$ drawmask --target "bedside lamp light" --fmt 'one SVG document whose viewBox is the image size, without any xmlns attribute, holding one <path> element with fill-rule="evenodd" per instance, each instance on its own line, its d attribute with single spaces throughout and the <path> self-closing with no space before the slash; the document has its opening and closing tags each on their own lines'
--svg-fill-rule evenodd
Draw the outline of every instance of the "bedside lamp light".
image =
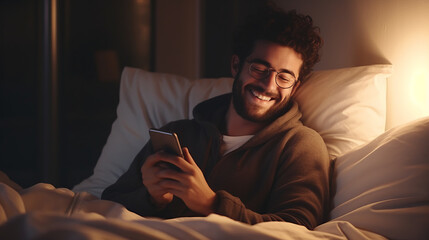
<svg viewBox="0 0 429 240">
<path fill-rule="evenodd" d="M 409 92 L 412 102 L 415 106 L 415 108 L 418 112 L 417 114 L 421 116 L 421 117 L 425 116 L 429 116 L 429 70 L 425 70 L 417 73 L 412 76 L 411 77 L 410 88 L 410 92 Z"/>
</svg>

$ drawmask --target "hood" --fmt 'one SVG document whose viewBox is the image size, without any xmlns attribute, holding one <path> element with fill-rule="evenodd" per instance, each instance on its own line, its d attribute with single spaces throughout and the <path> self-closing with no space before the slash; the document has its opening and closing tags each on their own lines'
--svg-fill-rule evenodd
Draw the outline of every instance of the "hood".
<svg viewBox="0 0 429 240">
<path fill-rule="evenodd" d="M 302 116 L 297 103 L 291 99 L 290 109 L 284 114 L 272 122 L 255 134 L 243 147 L 253 147 L 273 138 L 275 135 L 280 134 L 284 135 L 289 129 L 299 126 L 303 126 L 300 120 Z M 229 93 L 227 94 L 221 95 L 207 100 L 200 103 L 193 109 L 193 116 L 199 123 L 213 125 L 217 128 L 222 125 L 224 120 L 233 94 Z"/>
</svg>

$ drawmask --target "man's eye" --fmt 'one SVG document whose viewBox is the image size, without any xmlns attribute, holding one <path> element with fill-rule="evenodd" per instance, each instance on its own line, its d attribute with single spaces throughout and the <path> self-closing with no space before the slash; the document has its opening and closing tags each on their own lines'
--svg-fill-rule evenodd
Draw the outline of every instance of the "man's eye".
<svg viewBox="0 0 429 240">
<path fill-rule="evenodd" d="M 262 73 L 267 71 L 267 68 L 263 66 L 254 66 L 252 67 L 254 71 L 261 72 Z"/>
<path fill-rule="evenodd" d="M 289 82 L 294 81 L 293 75 L 292 77 L 290 74 L 284 73 L 282 73 L 278 75 L 278 78 L 282 80 L 282 81 Z"/>
<path fill-rule="evenodd" d="M 261 73 L 267 72 L 263 69 L 255 68 L 254 68 L 254 71 Z"/>
</svg>

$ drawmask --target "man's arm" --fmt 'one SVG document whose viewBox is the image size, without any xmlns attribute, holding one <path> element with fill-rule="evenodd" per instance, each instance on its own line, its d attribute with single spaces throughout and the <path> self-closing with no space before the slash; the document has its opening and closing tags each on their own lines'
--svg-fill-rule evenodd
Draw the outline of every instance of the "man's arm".
<svg viewBox="0 0 429 240">
<path fill-rule="evenodd" d="M 163 209 L 159 209 L 150 201 L 151 197 L 147 189 L 144 185 L 140 170 L 144 159 L 153 153 L 146 147 L 141 151 L 125 174 L 119 178 L 117 182 L 104 191 L 102 198 L 111 200 L 121 203 L 130 210 L 144 216 L 154 216 L 167 218 L 182 216 L 187 207 L 197 213 L 205 215 L 211 212 L 226 216 L 239 221 L 251 224 L 266 221 L 287 221 L 303 225 L 310 229 L 315 227 L 322 222 L 329 195 L 329 159 L 325 144 L 319 135 L 314 132 L 310 139 L 300 136 L 294 141 L 302 143 L 298 145 L 303 147 L 294 147 L 286 149 L 281 157 L 283 162 L 276 171 L 276 179 L 264 206 L 263 211 L 257 212 L 248 209 L 245 205 L 234 193 L 221 190 L 217 191 L 213 202 L 199 210 L 198 205 L 202 206 L 212 199 L 211 189 L 208 185 L 198 166 L 190 163 L 192 169 L 188 175 L 184 176 L 184 180 L 179 179 L 170 172 L 175 170 L 162 171 L 158 177 L 168 179 L 164 183 L 163 188 L 175 195 L 174 200 Z M 209 194 L 207 199 L 201 196 L 199 189 L 208 189 Z M 183 141 L 190 145 L 194 144 L 194 151 L 201 144 L 190 141 Z M 172 179 L 181 184 L 172 187 Z M 198 171 L 203 178 L 198 180 Z M 175 160 L 172 160 L 173 165 Z"/>
<path fill-rule="evenodd" d="M 140 170 L 147 157 L 152 154 L 150 145 L 150 142 L 145 145 L 135 158 L 127 171 L 113 184 L 104 190 L 101 197 L 102 199 L 114 201 L 122 204 L 129 210 L 144 216 L 156 216 L 160 214 L 156 205 L 151 201 L 151 197 L 146 188 L 143 184 Z"/>
<path fill-rule="evenodd" d="M 172 191 L 176 190 L 169 186 L 163 186 L 159 183 L 161 179 L 171 180 L 171 174 L 177 174 L 177 172 L 170 172 L 176 170 L 171 170 L 163 165 L 158 163 L 171 158 L 176 160 L 176 156 L 165 154 L 161 152 L 154 154 L 150 140 L 137 155 L 127 171 L 115 183 L 104 190 L 102 196 L 103 199 L 110 200 L 123 204 L 127 209 L 143 216 L 154 216 L 164 218 L 178 217 L 184 215 L 194 215 L 202 211 L 192 211 L 189 209 L 196 209 L 194 204 L 187 200 L 191 207 L 188 209 L 183 199 L 192 199 L 176 191 L 176 196 L 171 200 L 172 193 L 168 191 L 169 187 Z M 203 141 L 195 141 L 194 135 L 201 133 L 199 129 L 194 127 L 194 123 L 190 121 L 180 121 L 178 124 L 173 122 L 163 127 L 162 130 L 172 132 L 178 132 L 183 138 L 185 145 L 190 144 L 194 144 L 196 155 L 201 156 L 205 149 L 201 150 L 201 146 L 207 146 L 207 143 Z M 204 177 L 201 171 L 195 162 L 192 164 L 182 158 L 183 162 L 189 167 L 194 166 L 189 169 L 193 176 L 186 176 L 186 179 L 195 179 L 195 173 L 200 172 L 200 176 Z M 180 130 L 187 129 L 186 133 L 192 132 L 194 133 L 186 134 Z M 163 199 L 164 194 L 170 195 Z M 196 189 L 186 187 L 185 189 Z M 164 184 L 168 183 L 170 181 L 165 181 Z M 169 175 L 160 175 L 160 173 Z"/>
<path fill-rule="evenodd" d="M 329 206 L 329 170 L 330 162 L 325 144 L 321 138 L 317 133 L 310 133 L 311 137 L 308 139 L 308 132 L 302 136 L 297 136 L 292 140 L 300 144 L 295 147 L 289 148 L 283 153 L 284 163 L 280 165 L 275 177 L 275 181 L 267 200 L 264 211 L 259 213 L 248 209 L 240 199 L 225 191 L 216 191 L 217 196 L 215 204 L 214 213 L 227 216 L 233 219 L 243 222 L 251 224 L 267 221 L 286 221 L 303 225 L 311 229 L 322 223 Z"/>
</svg>

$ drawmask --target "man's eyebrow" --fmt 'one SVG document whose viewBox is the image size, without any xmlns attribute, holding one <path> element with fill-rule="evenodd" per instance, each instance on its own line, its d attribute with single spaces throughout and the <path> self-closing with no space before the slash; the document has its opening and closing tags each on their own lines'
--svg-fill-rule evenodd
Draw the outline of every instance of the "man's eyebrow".
<svg viewBox="0 0 429 240">
<path fill-rule="evenodd" d="M 259 58 L 255 58 L 248 61 L 251 63 L 257 63 L 262 64 L 268 67 L 272 68 L 271 64 L 265 60 Z M 289 74 L 296 78 L 296 76 L 291 70 L 287 69 L 278 69 L 280 70 L 275 69 L 276 71 L 288 73 Z"/>
<path fill-rule="evenodd" d="M 270 63 L 264 60 L 259 58 L 256 58 L 248 61 L 251 63 L 257 63 L 262 64 L 268 67 L 272 67 Z"/>
</svg>

